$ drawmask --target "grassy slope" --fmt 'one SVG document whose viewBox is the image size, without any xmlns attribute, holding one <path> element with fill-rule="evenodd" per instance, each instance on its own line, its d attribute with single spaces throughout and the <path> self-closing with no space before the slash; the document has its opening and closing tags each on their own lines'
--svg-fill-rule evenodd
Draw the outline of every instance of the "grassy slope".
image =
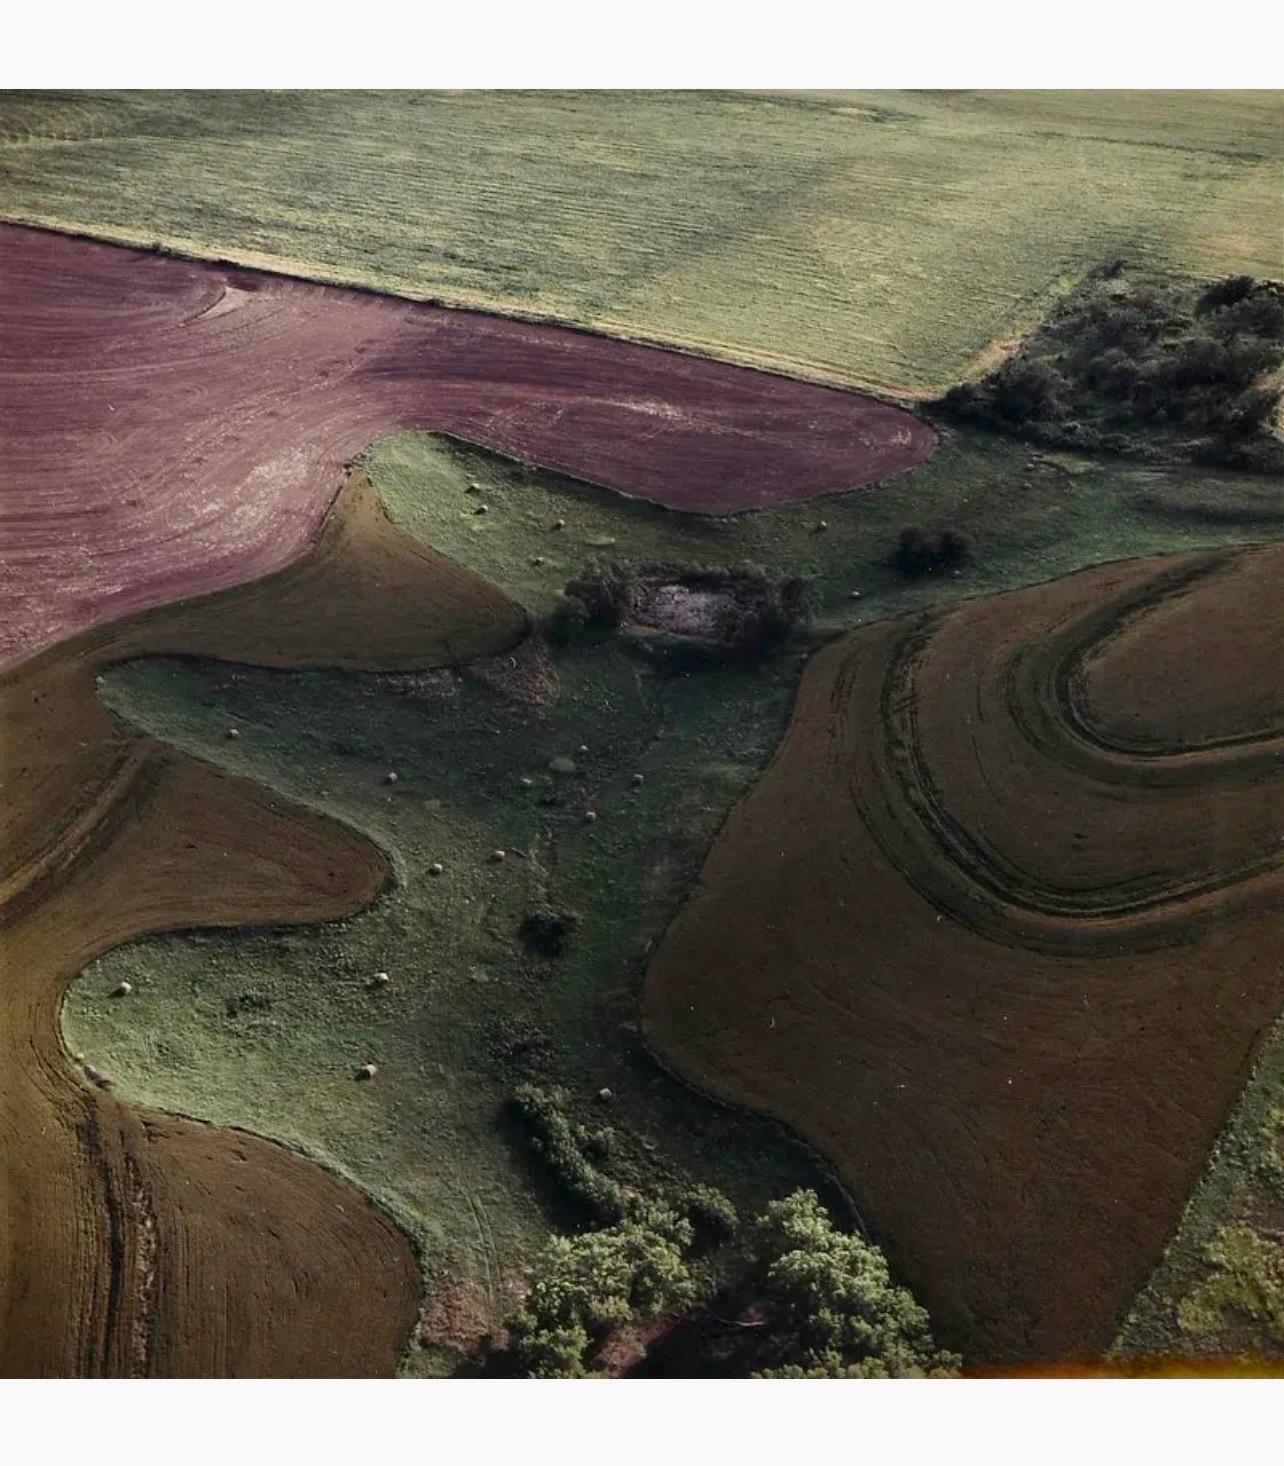
<svg viewBox="0 0 1284 1466">
<path fill-rule="evenodd" d="M 1182 93 L 570 94 L 97 93 L 0 96 L 0 215 L 282 267 L 296 273 L 519 313 L 533 313 L 886 390 L 919 392 L 948 385 L 993 340 L 1020 334 L 1087 266 L 1115 255 L 1178 272 L 1280 274 L 1279 207 L 1284 151 L 1279 93 Z"/>
<path fill-rule="evenodd" d="M 462 1270 L 486 1304 L 502 1307 L 503 1279 L 549 1224 L 527 1164 L 498 1119 L 508 1075 L 496 1065 L 486 1026 L 497 1014 L 542 1025 L 555 1042 L 558 1074 L 586 1107 L 602 1084 L 613 1089 L 612 1116 L 656 1147 L 635 1156 L 642 1168 L 687 1170 L 752 1201 L 808 1176 L 808 1164 L 768 1125 L 713 1108 L 670 1081 L 641 1054 L 628 1031 L 646 951 L 681 901 L 723 816 L 776 746 L 789 712 L 800 647 L 787 649 L 759 670 L 659 678 L 612 644 L 559 658 L 560 697 L 540 710 L 510 703 L 474 674 L 430 673 L 413 699 L 388 678 L 256 671 L 193 661 L 142 663 L 111 673 L 105 689 L 113 707 L 169 740 L 353 823 L 394 852 L 401 884 L 370 913 L 319 932 L 166 936 L 108 954 L 77 982 L 64 1013 L 68 1043 L 115 1077 L 125 1096 L 283 1138 L 342 1170 L 391 1207 L 424 1243 L 427 1266 Z M 552 607 L 560 585 L 592 555 L 719 566 L 754 560 L 814 576 L 820 604 L 814 632 L 824 634 L 944 599 L 999 590 L 1119 556 L 1279 535 L 1279 522 L 1214 523 L 1154 505 L 1253 501 L 1259 483 L 1042 456 L 1002 440 L 950 435 L 925 467 L 872 491 L 724 521 L 678 516 L 442 440 L 412 433 L 381 442 L 368 457 L 372 474 L 395 519 L 430 544 L 496 582 L 538 615 Z M 977 542 L 978 562 L 957 578 L 901 583 L 880 563 L 898 528 L 910 521 L 959 526 Z M 513 937 L 519 918 L 543 903 L 578 911 L 584 923 L 568 957 L 553 965 L 525 957 Z M 352 1067 L 370 1057 L 381 1066 L 375 1084 L 353 1084 Z M 229 1014 L 228 1001 L 247 992 L 271 1004 Z M 476 517 L 468 482 L 481 482 L 489 514 Z M 126 1002 L 104 996 L 125 976 L 137 990 Z M 548 762 L 570 755 L 581 772 L 554 776 Z M 381 968 L 394 977 L 388 990 L 370 991 L 367 977 Z M 500 865 L 486 858 L 496 846 L 516 852 Z"/>
</svg>

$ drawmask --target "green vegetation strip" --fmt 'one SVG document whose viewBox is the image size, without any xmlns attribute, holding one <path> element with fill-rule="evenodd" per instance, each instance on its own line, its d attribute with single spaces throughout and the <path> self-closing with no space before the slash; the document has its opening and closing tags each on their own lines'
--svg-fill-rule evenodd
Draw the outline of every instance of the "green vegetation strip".
<svg viewBox="0 0 1284 1466">
<path fill-rule="evenodd" d="M 1094 561 L 1279 535 L 1252 479 L 1191 470 L 1140 469 L 1033 451 L 1008 439 L 949 433 L 923 468 L 874 490 L 723 521 L 675 515 L 427 434 L 398 435 L 371 450 L 367 466 L 393 518 L 427 543 L 495 582 L 540 618 L 555 610 L 563 586 L 593 560 L 720 569 L 759 564 L 774 578 L 807 577 L 814 618 L 751 670 L 718 663 L 689 673 L 643 660 L 616 635 L 542 652 L 537 645 L 471 669 L 398 676 L 276 672 L 191 660 L 148 660 L 111 671 L 102 690 L 115 710 L 164 739 L 348 822 L 391 850 L 399 881 L 375 907 L 350 921 L 312 930 L 177 934 L 142 941 L 102 957 L 75 983 L 63 1014 L 68 1046 L 109 1075 L 129 1100 L 242 1127 L 297 1147 L 351 1178 L 388 1207 L 418 1239 L 430 1277 L 456 1280 L 488 1327 L 511 1311 L 523 1266 L 550 1233 L 573 1223 L 560 1187 L 543 1186 L 507 1099 L 533 1073 L 564 1087 L 581 1113 L 600 1111 L 624 1140 L 623 1173 L 637 1189 L 699 1184 L 719 1187 L 745 1215 L 797 1187 L 824 1184 L 814 1164 L 771 1124 L 709 1105 L 667 1076 L 638 1045 L 635 995 L 648 952 L 691 887 L 717 827 L 774 750 L 788 717 L 801 656 L 819 639 L 877 618 L 1048 578 Z M 889 563 L 901 528 L 961 533 L 972 555 L 952 570 L 907 577 Z M 548 931 L 524 925 L 538 913 L 573 915 L 561 954 L 539 951 Z M 448 1357 L 428 1350 L 408 1361 L 413 1370 L 448 1368 Z M 367 1062 L 378 1068 L 369 1083 L 352 1077 Z"/>
</svg>

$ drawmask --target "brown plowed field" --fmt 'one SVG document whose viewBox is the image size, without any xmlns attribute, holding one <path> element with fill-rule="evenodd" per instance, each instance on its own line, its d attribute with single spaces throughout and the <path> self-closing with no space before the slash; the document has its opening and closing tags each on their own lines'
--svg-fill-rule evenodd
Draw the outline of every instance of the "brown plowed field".
<svg viewBox="0 0 1284 1466">
<path fill-rule="evenodd" d="M 1276 587 L 1284 575 L 1284 548 L 1118 563 L 923 617 L 872 626 L 828 648 L 808 665 L 789 732 L 771 768 L 731 816 L 705 866 L 700 887 L 666 937 L 647 976 L 644 1013 L 651 1042 L 687 1077 L 729 1100 L 767 1111 L 788 1123 L 832 1161 L 949 1338 L 981 1363 L 1091 1356 L 1108 1346 L 1118 1319 L 1166 1244 L 1265 1029 L 1284 1002 L 1284 740 L 1276 720 L 1282 644 Z M 1197 697 L 1173 680 L 1182 667 L 1197 681 Z M 1238 655 L 1221 655 L 1219 637 L 1229 633 Z"/>
<path fill-rule="evenodd" d="M 498 653 L 524 635 L 526 615 L 498 592 L 389 525 L 361 475 L 346 488 L 311 553 L 273 578 L 87 634 L 0 676 L 5 802 L 0 837 L 0 1374 L 337 1375 L 390 1373 L 414 1323 L 419 1270 L 405 1237 L 354 1189 L 279 1146 L 236 1132 L 130 1111 L 61 1050 L 57 1012 L 66 983 L 93 957 L 130 937 L 175 927 L 311 921 L 347 915 L 371 901 L 388 878 L 387 862 L 374 846 L 334 824 L 130 731 L 97 702 L 93 679 L 106 662 L 149 652 L 195 652 L 269 664 L 422 667 Z"/>
<path fill-rule="evenodd" d="M 344 464 L 384 433 L 411 426 L 442 430 L 677 509 L 731 512 L 870 483 L 919 463 L 936 445 L 932 430 L 911 415 L 870 398 L 593 335 L 331 288 L 235 268 L 195 263 L 12 226 L 0 226 L 0 420 L 4 425 L 0 502 L 0 667 L 93 626 L 167 602 L 253 580 L 283 567 L 308 546 L 341 482 Z"/>
</svg>

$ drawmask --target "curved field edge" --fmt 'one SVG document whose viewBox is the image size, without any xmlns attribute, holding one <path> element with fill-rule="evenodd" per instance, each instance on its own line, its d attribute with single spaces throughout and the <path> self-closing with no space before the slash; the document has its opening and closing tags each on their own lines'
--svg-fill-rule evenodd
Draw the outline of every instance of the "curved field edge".
<svg viewBox="0 0 1284 1466">
<path fill-rule="evenodd" d="M 998 1053 L 1041 1002 L 1051 1002 L 1051 970 L 1031 951 L 1020 954 L 1028 982 L 1011 982 L 996 970 L 972 986 L 968 941 L 915 966 L 912 948 L 941 934 L 930 922 L 931 910 L 947 911 L 897 843 L 881 856 L 918 895 L 914 918 L 881 879 L 879 859 L 864 858 L 860 839 L 837 836 L 831 810 L 852 796 L 869 828 L 896 828 L 882 813 L 878 769 L 890 784 L 898 762 L 866 728 L 856 739 L 850 797 L 842 772 L 827 767 L 841 756 L 809 731 L 830 706 L 824 689 L 833 683 L 835 716 L 850 703 L 858 720 L 877 703 L 878 667 L 893 655 L 895 623 L 870 629 L 842 644 L 872 656 L 874 680 L 835 661 L 840 649 L 829 648 L 809 669 L 785 742 L 759 783 L 734 811 L 714 848 L 697 888 L 648 970 L 647 1031 L 689 1078 L 733 1101 L 764 1107 L 800 1128 L 856 1190 L 888 1246 L 955 1343 L 997 1351 L 987 1357 L 1044 1358 L 1107 1345 L 1109 1325 L 1164 1244 L 1163 1219 L 1142 1216 L 1133 1185 L 1127 1212 L 1113 1212 L 1104 1199 L 1137 1174 L 1137 1157 L 1114 1156 L 1110 1178 L 1076 1185 L 1057 1179 L 1077 1155 L 1065 1116 L 1075 1114 L 1074 1094 L 1046 1097 L 1058 1067 L 1041 1042 Z M 1136 1112 L 1106 1120 L 1078 1151 L 1097 1158 L 1132 1132 L 1156 1164 L 1188 1118 L 1182 1108 L 1142 1119 L 1146 1089 L 1129 1091 Z M 938 1011 L 951 1021 L 975 1008 L 990 1015 L 983 1042 L 997 1051 L 972 1054 L 972 1068 L 953 1063 L 958 1029 L 947 1053 L 931 1041 L 927 1016 Z M 1140 1023 L 1124 1004 L 1118 1016 L 1120 1032 L 1103 1047 L 1082 1034 L 1086 1094 L 1097 1108 L 1124 1089 L 1124 1073 L 1098 1074 L 1100 1060 Z M 1073 1285 L 1083 1316 L 1038 1269 L 1045 1248 L 1061 1263 L 1077 1248 Z M 863 1107 L 845 1128 L 837 1093 L 810 1105 L 798 1074 L 862 1095 Z M 845 1049 L 815 1035 L 803 1039 L 805 1013 L 819 1007 L 840 1029 L 853 1009 Z M 1129 1263 L 1132 1281 L 1114 1276 L 1117 1245 L 1103 1240 L 1115 1231 L 1137 1235 L 1144 1254 Z M 810 844 L 770 802 L 789 776 L 789 807 L 819 819 Z M 1113 989 L 1079 963 L 1084 1009 L 1113 1003 Z M 933 1096 L 953 1081 L 959 1089 L 947 1112 L 937 1103 L 935 1118 L 915 1110 L 916 1095 Z M 838 952 L 851 952 L 859 982 L 825 986 Z M 1030 601 L 1029 591 L 946 612 L 963 628 L 963 614 Z M 1102 579 L 1100 572 L 1082 572 L 1042 587 L 1044 592 Z M 1045 1166 L 1021 1149 L 1035 1150 L 1054 1132 L 1056 1159 Z M 1198 1149 L 1179 1160 L 1194 1175 L 1215 1130 L 1208 1131 Z M 878 934 L 885 923 L 896 954 L 885 964 L 878 958 Z M 1171 1177 L 1164 1192 L 1174 1226 L 1186 1193 L 1172 1195 Z M 1244 939 L 1269 930 L 1262 901 Z M 700 948 L 700 932 L 718 932 L 716 960 Z M 879 921 L 862 925 L 858 912 L 870 899 L 879 906 Z M 749 1054 L 754 1049 L 779 1055 L 755 1069 Z M 1037 1211 L 1023 1226 L 1001 1222 L 1005 1205 L 1015 1218 Z M 998 1117 L 1019 1101 L 1026 1124 Z M 971 693 L 965 657 L 959 697 L 965 706 Z M 1156 954 L 1162 975 L 1178 956 L 1169 951 Z M 975 1151 L 986 1159 L 979 1169 L 957 1161 Z M 1106 1207 L 1095 1229 L 1083 1217 L 1093 1207 Z M 955 1238 L 943 1251 L 934 1218 Z M 1233 959 L 1245 941 L 1230 949 L 1230 982 L 1239 987 Z M 700 977 L 721 966 L 722 988 Z M 949 1221 L 954 1206 L 962 1205 L 968 1223 Z M 1195 1001 L 1188 974 L 1179 1002 Z M 990 638 L 982 624 L 976 645 L 988 649 Z M 1221 1121 L 1229 1095 L 1212 1116 L 1213 1127 Z M 840 913 L 826 934 L 825 910 Z M 1173 1034 L 1173 1052 L 1183 1052 L 1182 1035 Z M 1060 1024 L 1081 1016 L 1066 1006 Z M 862 895 L 853 899 L 840 869 Z M 960 1253 L 957 1238 L 965 1230 L 971 1238 Z M 810 911 L 805 932 L 796 912 Z M 833 773 L 832 799 L 822 791 Z"/>
<path fill-rule="evenodd" d="M 0 660 L 13 663 L 100 621 L 249 580 L 279 568 L 303 550 L 342 480 L 345 465 L 379 435 L 408 427 L 450 430 L 680 510 L 729 513 L 873 482 L 930 456 L 937 435 L 911 415 L 872 399 L 697 358 L 473 312 L 449 312 L 383 297 L 1 226 L 0 403 L 12 425 L 4 488 L 8 532 L 0 546 Z M 48 514 L 52 485 L 57 485 L 59 517 Z M 139 364 L 122 374 L 122 356 Z"/>
<path fill-rule="evenodd" d="M 1125 254 L 1140 266 L 1197 274 L 1278 273 L 1273 219 L 1280 178 L 1279 99 L 1271 94 L 1040 94 L 891 92 L 808 98 L 722 94 L 226 94 L 73 94 L 7 98 L 0 184 L 14 215 L 222 256 L 263 259 L 296 273 L 606 330 L 890 392 L 936 391 L 959 377 L 992 343 L 1016 336 L 1050 294 L 1103 259 Z"/>
<path fill-rule="evenodd" d="M 232 943 L 221 937 L 151 941 L 115 952 L 82 978 L 67 1003 L 70 1036 L 133 1092 L 281 1136 L 340 1168 L 422 1232 L 430 1256 L 449 1260 L 485 1301 L 546 1230 L 526 1169 L 495 1125 L 505 1088 L 477 1012 L 479 998 L 498 1020 L 545 1027 L 563 1052 L 563 1078 L 586 1097 L 609 1085 L 617 1118 L 670 1162 L 753 1202 L 792 1175 L 769 1147 L 773 1129 L 683 1101 L 636 1059 L 628 1034 L 648 941 L 661 934 L 684 898 L 725 814 L 770 757 L 785 724 L 797 674 L 792 652 L 754 674 L 642 682 L 629 657 L 608 649 L 553 657 L 554 695 L 535 664 L 418 680 L 224 670 L 200 663 L 131 665 L 112 675 L 107 695 L 132 721 L 361 829 L 393 852 L 406 879 L 379 909 L 322 936 Z M 715 522 L 663 512 L 438 435 L 407 434 L 378 443 L 365 462 L 394 521 L 508 591 L 539 617 L 554 606 L 560 587 L 590 559 L 723 566 L 749 560 L 813 577 L 817 638 L 924 606 L 1046 579 L 1147 543 L 1154 550 L 1244 542 L 1246 527 L 1164 512 L 1164 505 L 1255 503 L 1256 487 L 1232 476 L 1134 470 L 950 434 L 935 457 L 898 484 L 825 501 L 826 533 L 805 504 Z M 969 532 L 978 554 L 962 578 L 905 583 L 882 563 L 903 522 L 945 517 Z M 522 959 L 512 940 L 523 913 L 553 900 L 582 913 L 583 938 L 556 969 Z M 357 1087 L 338 1077 L 339 1058 L 380 1061 L 379 1083 Z M 137 1003 L 113 1004 L 105 995 L 122 976 L 135 982 Z M 653 886 L 638 893 L 611 872 L 655 870 Z M 367 977 L 381 967 L 393 973 L 390 991 L 372 1000 Z M 546 767 L 554 755 L 581 765 L 569 781 Z M 229 1017 L 245 995 L 270 1005 Z M 487 859 L 497 845 L 517 853 L 500 866 Z M 590 831 L 579 819 L 590 803 L 602 816 Z M 243 735 L 231 745 L 218 732 L 232 723 Z M 296 715 L 282 727 L 283 698 Z M 491 512 L 475 516 L 478 493 Z"/>
<path fill-rule="evenodd" d="M 0 1353 L 5 1372 L 23 1374 L 299 1375 L 392 1372 L 412 1325 L 420 1271 L 405 1239 L 368 1202 L 344 1204 L 338 1182 L 271 1142 L 128 1110 L 110 1093 L 111 1079 L 91 1065 L 72 1070 L 58 1036 L 61 1000 L 76 970 L 115 944 L 158 929 L 333 919 L 370 903 L 391 872 L 375 845 L 309 810 L 279 808 L 270 792 L 122 728 L 96 700 L 95 676 L 116 659 L 173 650 L 343 665 L 419 666 L 504 649 L 526 633 L 526 617 L 500 594 L 398 532 L 381 513 L 360 476 L 344 491 L 308 556 L 274 577 L 103 629 L 9 671 L 0 682 L 10 733 L 6 767 L 24 797 L 6 809 L 7 857 L 20 859 L 3 914 L 8 1002 L 3 1039 L 12 1052 L 3 1096 L 8 1140 L 5 1322 Z M 106 784 L 96 823 L 64 818 L 67 763 Z M 370 648 L 370 617 L 382 609 L 383 657 Z M 21 864 L 35 829 L 44 831 L 44 858 Z"/>
</svg>

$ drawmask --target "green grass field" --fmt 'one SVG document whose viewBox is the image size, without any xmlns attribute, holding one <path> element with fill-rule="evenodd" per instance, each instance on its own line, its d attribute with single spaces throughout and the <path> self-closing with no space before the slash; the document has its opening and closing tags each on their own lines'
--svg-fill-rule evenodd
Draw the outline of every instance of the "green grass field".
<svg viewBox="0 0 1284 1466">
<path fill-rule="evenodd" d="M 975 366 L 990 343 L 1023 333 L 1093 264 L 1120 255 L 1141 266 L 1192 274 L 1281 275 L 1279 201 L 1284 183 L 1284 111 L 1279 93 L 847 93 L 755 95 L 703 93 L 229 93 L 12 93 L 0 97 L 0 215 L 405 294 L 546 317 L 904 395 L 937 391 Z"/>
<path fill-rule="evenodd" d="M 399 883 L 374 909 L 338 926 L 284 932 L 170 935 L 108 953 L 75 983 L 63 1014 L 68 1045 L 112 1076 L 126 1098 L 280 1138 L 344 1173 L 388 1206 L 419 1240 L 430 1279 L 464 1277 L 479 1310 L 501 1314 L 515 1270 L 559 1216 L 501 1111 L 513 1075 L 495 1031 L 546 1033 L 553 1075 L 590 1111 L 602 1086 L 639 1176 L 683 1175 L 716 1183 L 749 1205 L 816 1175 L 811 1162 L 772 1125 L 711 1106 L 665 1076 L 641 1050 L 631 1026 L 647 951 L 687 894 L 720 822 L 773 752 L 788 716 L 801 656 L 825 636 L 924 605 L 1043 580 L 1097 560 L 1278 536 L 1278 512 L 1246 478 L 1132 467 L 1033 451 L 1007 440 L 950 431 L 928 464 L 877 489 L 727 520 L 679 516 L 427 434 L 405 434 L 376 444 L 366 462 L 394 519 L 429 544 L 493 580 L 539 616 L 550 611 L 564 582 L 594 558 L 718 568 L 756 562 L 811 578 L 817 606 L 810 628 L 755 671 L 657 672 L 612 640 L 538 661 L 410 678 L 265 671 L 183 659 L 133 663 L 104 679 L 109 704 L 158 736 L 361 828 L 394 854 Z M 958 527 L 974 541 L 975 561 L 959 575 L 904 582 L 883 562 L 906 523 Z M 527 955 L 515 936 L 522 917 L 541 906 L 575 911 L 581 923 L 566 957 L 553 962 Z M 497 686 L 525 666 L 541 699 L 522 703 Z M 354 1067 L 372 1059 L 381 1070 L 374 1084 L 353 1083 Z M 407 1368 L 445 1369 L 445 1357 L 419 1354 Z M 490 513 L 477 517 L 468 483 L 480 483 Z M 126 1002 L 106 996 L 126 976 L 136 990 Z M 380 969 L 393 977 L 384 990 L 368 985 Z"/>
<path fill-rule="evenodd" d="M 643 1181 L 682 1176 L 716 1183 L 747 1206 L 818 1177 L 817 1165 L 772 1124 L 709 1105 L 664 1074 L 641 1049 L 633 1026 L 645 956 L 689 891 L 719 825 L 778 745 L 803 656 L 831 634 L 947 600 L 1031 584 L 1099 561 L 1284 535 L 1277 482 L 1055 453 L 952 429 L 928 464 L 871 491 L 729 519 L 678 516 L 437 437 L 409 433 L 375 444 L 366 463 L 395 521 L 545 616 L 565 581 L 594 559 L 718 568 L 753 563 L 812 582 L 812 624 L 759 668 L 679 674 L 645 665 L 615 641 L 409 678 L 274 672 L 189 660 L 141 662 L 109 673 L 103 695 L 138 726 L 362 829 L 393 854 L 398 883 L 370 912 L 322 929 L 164 935 L 109 953 L 76 981 L 63 1012 L 68 1045 L 113 1077 L 125 1098 L 274 1136 L 348 1176 L 390 1209 L 420 1244 L 432 1300 L 454 1279 L 483 1323 L 503 1315 L 521 1264 L 564 1215 L 502 1107 L 515 1078 L 513 1038 L 542 1036 L 550 1075 L 619 1128 L 624 1165 Z M 558 320 L 913 399 L 981 370 L 1096 264 L 1120 256 L 1146 271 L 1281 277 L 1284 110 L 1279 93 L 155 93 L 0 94 L 0 216 L 444 302 Z M 1284 1098 L 1284 1036 L 1270 1042 L 1173 1244 L 1119 1339 L 1128 1351 L 1267 1346 L 1273 1326 L 1266 1262 L 1232 1230 L 1264 1185 L 1281 1194 L 1274 1115 Z M 904 582 L 884 561 L 907 524 L 962 530 L 975 552 L 961 575 Z M 564 958 L 532 957 L 516 938 L 521 919 L 539 907 L 574 911 L 580 924 Z M 435 1350 L 408 1357 L 410 1372 L 447 1371 L 451 1357 Z M 481 482 L 490 513 L 477 517 L 467 484 Z M 365 1060 L 380 1066 L 374 1084 L 352 1081 Z M 127 1002 L 105 996 L 126 976 L 135 987 Z"/>
</svg>

